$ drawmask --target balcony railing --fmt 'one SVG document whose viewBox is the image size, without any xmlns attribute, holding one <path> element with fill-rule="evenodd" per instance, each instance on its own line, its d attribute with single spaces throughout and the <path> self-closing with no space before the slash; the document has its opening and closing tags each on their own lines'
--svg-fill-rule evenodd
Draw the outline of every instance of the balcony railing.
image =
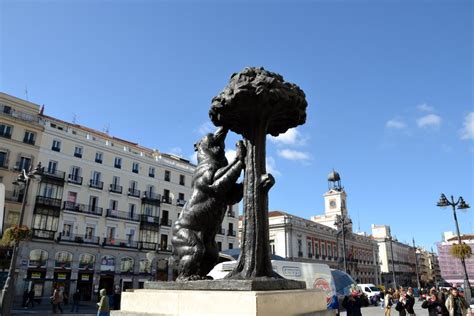
<svg viewBox="0 0 474 316">
<path fill-rule="evenodd" d="M 68 183 L 79 185 L 82 185 L 83 179 L 84 178 L 76 175 L 70 174 L 68 176 Z"/>
<path fill-rule="evenodd" d="M 140 197 L 140 190 L 135 189 L 133 188 L 129 188 L 128 191 L 128 195 L 131 196 L 136 197 Z"/>
<path fill-rule="evenodd" d="M 120 211 L 116 210 L 108 209 L 107 210 L 106 216 L 112 218 L 122 219 L 134 221 L 139 221 L 139 215 L 133 213 Z"/>
<path fill-rule="evenodd" d="M 92 189 L 93 188 L 101 190 L 103 189 L 103 182 L 101 181 L 96 180 L 92 179 L 90 179 L 90 181 L 89 185 Z"/>
<path fill-rule="evenodd" d="M 140 222 L 143 222 L 153 224 L 159 224 L 159 217 L 148 215 L 140 215 Z"/>
<path fill-rule="evenodd" d="M 109 191 L 115 193 L 122 194 L 123 190 L 123 187 L 117 184 L 110 184 L 109 189 Z"/>
<path fill-rule="evenodd" d="M 35 145 L 35 139 L 31 139 L 31 138 L 24 137 L 23 142 L 23 143 L 31 145 Z"/>
<path fill-rule="evenodd" d="M 56 232 L 54 231 L 45 230 L 39 229 L 33 229 L 33 233 L 32 234 L 33 238 L 52 240 L 53 240 Z"/>
<path fill-rule="evenodd" d="M 64 180 L 65 176 L 65 173 L 66 172 L 53 169 L 44 169 L 42 176 L 43 176 L 51 178 L 62 180 Z"/>
<path fill-rule="evenodd" d="M 104 238 L 103 245 L 104 246 L 118 247 L 127 248 L 138 248 L 138 242 L 136 241 L 125 240 L 117 239 Z"/>
<path fill-rule="evenodd" d="M 234 230 L 228 229 L 227 235 L 230 236 L 231 236 L 235 237 L 236 235 L 236 231 Z"/>
<path fill-rule="evenodd" d="M 186 202 L 186 200 L 182 199 L 177 199 L 176 204 L 178 206 L 184 206 Z"/>
<path fill-rule="evenodd" d="M 66 210 L 82 213 L 94 215 L 101 216 L 103 212 L 103 208 L 94 206 L 92 205 L 86 205 L 78 203 L 67 201 L 66 200 L 63 204 L 63 209 Z"/>
<path fill-rule="evenodd" d="M 162 201 L 163 203 L 172 204 L 172 198 L 168 196 L 162 196 Z"/>
<path fill-rule="evenodd" d="M 60 241 L 70 242 L 82 244 L 93 244 L 98 245 L 100 241 L 100 237 L 96 236 L 90 236 L 74 234 L 65 235 L 61 234 L 59 240 Z"/>
<path fill-rule="evenodd" d="M 225 235 L 225 229 L 221 227 L 217 233 L 217 234 L 221 235 Z"/>
<path fill-rule="evenodd" d="M 158 245 L 157 243 L 152 242 L 148 242 L 140 241 L 139 244 L 139 249 L 150 250 L 156 250 Z"/>
<path fill-rule="evenodd" d="M 158 250 L 160 251 L 167 252 L 171 252 L 172 250 L 172 246 L 170 245 L 159 245 L 159 246 Z"/>
<path fill-rule="evenodd" d="M 172 220 L 171 220 L 167 218 L 162 218 L 160 221 L 160 225 L 163 226 L 171 227 L 172 225 Z"/>
<path fill-rule="evenodd" d="M 229 217 L 235 218 L 235 212 L 233 211 L 228 211 L 227 214 L 228 218 Z"/>
<path fill-rule="evenodd" d="M 40 118 L 36 115 L 29 114 L 18 111 L 14 109 L 13 110 L 11 106 L 4 105 L 0 105 L 0 114 L 3 115 L 8 116 L 28 122 L 33 123 L 31 122 L 38 123 Z"/>
<path fill-rule="evenodd" d="M 57 199 L 48 197 L 41 196 L 37 196 L 36 199 L 36 205 L 38 205 L 55 208 L 60 208 L 61 206 L 61 199 Z"/>
</svg>

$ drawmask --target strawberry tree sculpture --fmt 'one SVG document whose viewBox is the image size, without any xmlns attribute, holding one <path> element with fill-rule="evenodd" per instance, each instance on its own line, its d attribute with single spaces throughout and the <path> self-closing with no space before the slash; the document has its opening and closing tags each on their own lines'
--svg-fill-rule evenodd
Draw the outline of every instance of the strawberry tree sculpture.
<svg viewBox="0 0 474 316">
<path fill-rule="evenodd" d="M 222 126 L 238 134 L 242 135 L 247 151 L 245 158 L 244 193 L 243 202 L 244 215 L 241 251 L 236 268 L 226 277 L 232 279 L 241 279 L 272 278 L 279 277 L 272 271 L 269 242 L 268 203 L 268 193 L 274 182 L 273 176 L 266 172 L 266 140 L 267 134 L 274 136 L 284 133 L 289 129 L 305 123 L 307 102 L 303 91 L 296 85 L 285 81 L 281 75 L 259 68 L 249 67 L 238 73 L 232 75 L 229 83 L 220 94 L 213 98 L 209 114 L 212 121 L 216 126 Z"/>
</svg>

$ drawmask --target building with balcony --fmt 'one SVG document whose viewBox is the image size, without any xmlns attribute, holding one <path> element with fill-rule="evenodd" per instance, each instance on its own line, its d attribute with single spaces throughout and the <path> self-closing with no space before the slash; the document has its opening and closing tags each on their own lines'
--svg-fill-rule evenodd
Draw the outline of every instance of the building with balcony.
<svg viewBox="0 0 474 316">
<path fill-rule="evenodd" d="M 386 225 L 376 225 L 372 224 L 372 236 L 377 241 L 379 249 L 379 258 L 381 273 L 381 280 L 383 285 L 388 288 L 393 287 L 394 282 L 392 271 L 395 271 L 395 279 L 397 286 L 417 286 L 416 275 L 416 261 L 415 248 L 407 244 L 401 242 L 391 235 L 390 226 Z"/>
<path fill-rule="evenodd" d="M 443 241 L 437 244 L 439 265 L 441 276 L 445 281 L 462 286 L 464 281 L 464 271 L 460 259 L 455 258 L 450 254 L 450 250 L 453 245 L 458 243 L 458 239 L 457 235 L 451 232 L 443 232 Z M 470 284 L 474 284 L 474 256 L 472 256 L 465 260 L 466 267 Z M 472 248 L 470 249 L 474 254 L 474 235 L 470 234 L 461 235 L 461 240 Z"/>
<path fill-rule="evenodd" d="M 13 170 L 19 160 L 21 166 L 41 162 L 44 169 L 41 181 L 32 181 L 27 198 L 27 206 L 23 223 L 32 228 L 32 240 L 21 244 L 17 270 L 17 295 L 21 295 L 26 287 L 33 287 L 37 296 L 50 295 L 53 285 L 63 286 L 70 294 L 79 288 L 86 300 L 91 298 L 99 288 L 105 288 L 111 293 L 116 288 L 140 288 L 147 279 L 169 280 L 173 278 L 171 248 L 172 226 L 192 192 L 191 183 L 195 165 L 182 158 L 150 149 L 128 141 L 79 125 L 45 115 L 43 109 L 36 105 L 1 93 L 0 103 L 10 105 L 10 113 L 16 113 L 22 109 L 29 109 L 31 117 L 23 115 L 21 120 L 8 114 L 0 117 L 1 122 L 5 121 L 4 134 L 10 137 L 0 138 L 0 152 L 7 152 L 10 163 L 5 171 L 0 168 L 0 176 L 7 189 L 7 198 L 16 200 L 16 208 L 7 207 L 8 214 L 19 213 L 22 199 L 21 188 L 11 185 L 19 170 Z M 221 250 L 231 248 L 238 243 L 234 228 L 238 223 L 238 206 L 230 206 L 222 224 L 230 234 L 217 234 L 216 241 Z M 24 132 L 36 132 L 33 146 L 31 136 L 26 137 L 28 142 L 23 142 Z M 7 225 L 15 224 L 19 218 L 9 215 Z M 20 160 L 29 152 L 30 161 Z"/>
<path fill-rule="evenodd" d="M 339 207 L 339 213 L 334 211 L 332 199 L 344 201 L 343 211 L 347 215 L 345 201 L 346 195 L 341 186 L 335 187 L 335 183 L 330 180 L 330 192 L 324 193 L 325 209 L 325 216 L 314 216 L 310 219 L 306 219 L 281 211 L 269 211 L 269 231 L 271 252 L 288 260 L 313 263 L 324 263 L 335 269 L 344 270 L 343 244 L 341 230 L 334 225 L 335 215 L 331 222 L 328 218 L 337 214 L 341 215 L 343 210 Z M 352 232 L 352 227 L 350 224 L 345 231 L 346 246 L 345 251 L 347 267 L 347 271 L 358 283 L 369 283 L 380 284 L 378 261 L 378 250 L 377 243 L 369 236 Z M 325 219 L 321 222 L 317 222 L 321 218 Z M 340 192 L 335 190 L 341 188 Z"/>
</svg>

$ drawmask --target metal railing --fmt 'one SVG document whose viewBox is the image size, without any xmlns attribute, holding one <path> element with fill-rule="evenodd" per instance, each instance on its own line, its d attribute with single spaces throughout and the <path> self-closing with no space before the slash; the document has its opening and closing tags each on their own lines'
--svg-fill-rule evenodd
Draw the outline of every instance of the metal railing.
<svg viewBox="0 0 474 316">
<path fill-rule="evenodd" d="M 69 174 L 68 177 L 68 183 L 76 184 L 78 185 L 82 185 L 83 179 L 83 177 L 71 174 Z"/>
<path fill-rule="evenodd" d="M 235 230 L 231 230 L 229 229 L 227 233 L 228 236 L 231 236 L 235 237 L 236 235 L 236 231 Z"/>
<path fill-rule="evenodd" d="M 123 190 L 123 187 L 117 184 L 110 184 L 109 189 L 110 193 L 111 192 L 122 194 Z"/>
<path fill-rule="evenodd" d="M 55 236 L 56 231 L 52 231 L 39 229 L 33 229 L 32 232 L 32 237 L 35 238 L 42 239 L 53 240 Z"/>
<path fill-rule="evenodd" d="M 103 245 L 104 246 L 118 247 L 127 248 L 138 248 L 138 242 L 136 241 L 127 240 L 115 239 L 104 238 Z"/>
<path fill-rule="evenodd" d="M 177 199 L 176 204 L 178 206 L 184 206 L 186 204 L 186 200 L 182 199 Z"/>
<path fill-rule="evenodd" d="M 166 226 L 171 227 L 172 225 L 172 220 L 171 220 L 167 218 L 161 218 L 160 223 L 161 226 Z"/>
<path fill-rule="evenodd" d="M 89 186 L 92 188 L 98 189 L 102 190 L 103 188 L 103 182 L 101 181 L 96 180 L 92 179 L 90 179 Z"/>
<path fill-rule="evenodd" d="M 64 180 L 65 176 L 65 173 L 66 172 L 53 169 L 45 169 L 43 172 L 42 176 L 58 179 Z"/>
<path fill-rule="evenodd" d="M 136 197 L 140 197 L 140 190 L 135 189 L 133 188 L 129 188 L 128 191 L 128 195 L 131 196 Z"/>
<path fill-rule="evenodd" d="M 139 221 L 140 219 L 138 214 L 127 212 L 125 212 L 117 210 L 107 209 L 106 216 L 112 218 L 122 219 L 134 221 Z"/>
<path fill-rule="evenodd" d="M 103 208 L 91 205 L 87 205 L 68 201 L 63 202 L 63 209 L 76 212 L 101 216 L 103 212 Z"/>
<path fill-rule="evenodd" d="M 150 250 L 156 250 L 158 246 L 158 244 L 153 242 L 148 242 L 140 241 L 139 244 L 139 249 Z"/>
<path fill-rule="evenodd" d="M 52 197 L 37 196 L 36 199 L 36 204 L 39 205 L 57 208 L 60 208 L 61 206 L 61 199 L 51 198 Z"/>
<path fill-rule="evenodd" d="M 159 245 L 159 246 L 158 250 L 160 251 L 167 252 L 171 252 L 172 250 L 172 246 L 170 245 Z"/>
<path fill-rule="evenodd" d="M 96 236 L 89 236 L 85 235 L 73 234 L 66 235 L 60 234 L 59 241 L 63 241 L 76 243 L 85 244 L 94 244 L 98 245 L 100 241 L 100 237 Z"/>
<path fill-rule="evenodd" d="M 155 216 L 147 215 L 142 215 L 144 214 L 140 215 L 140 222 L 144 222 L 154 224 L 159 224 L 159 217 Z"/>
<path fill-rule="evenodd" d="M 172 204 L 172 198 L 168 196 L 162 196 L 162 201 L 163 203 Z"/>
</svg>

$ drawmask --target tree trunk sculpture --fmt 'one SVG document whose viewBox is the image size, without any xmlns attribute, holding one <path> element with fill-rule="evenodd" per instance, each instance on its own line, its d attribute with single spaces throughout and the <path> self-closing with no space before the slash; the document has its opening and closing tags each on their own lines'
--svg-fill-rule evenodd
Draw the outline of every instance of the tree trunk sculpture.
<svg viewBox="0 0 474 316">
<path fill-rule="evenodd" d="M 244 191 L 244 215 L 241 251 L 237 266 L 226 278 L 238 279 L 273 278 L 278 276 L 273 272 L 270 257 L 268 211 L 268 193 L 274 182 L 274 177 L 266 172 L 266 134 L 277 136 L 282 133 L 305 122 L 307 104 L 304 93 L 297 85 L 285 82 L 282 76 L 268 71 L 262 68 L 245 68 L 242 72 L 232 75 L 228 86 L 217 96 L 213 98 L 209 114 L 212 121 L 216 126 L 222 126 L 242 135 L 247 149 L 245 160 Z"/>
</svg>

